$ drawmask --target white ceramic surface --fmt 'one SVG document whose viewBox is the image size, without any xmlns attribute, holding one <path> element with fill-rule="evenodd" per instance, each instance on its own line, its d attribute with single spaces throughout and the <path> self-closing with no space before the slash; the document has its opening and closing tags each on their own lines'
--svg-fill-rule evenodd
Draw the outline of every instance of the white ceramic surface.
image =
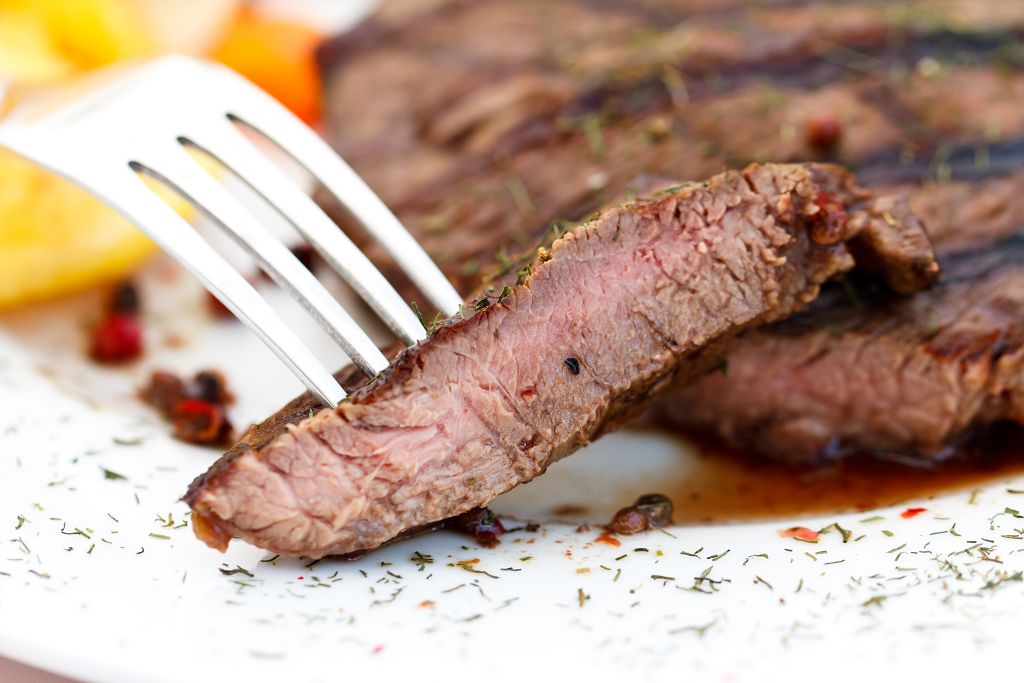
<svg viewBox="0 0 1024 683">
<path fill-rule="evenodd" d="M 653 435 L 615 434 L 552 467 L 544 477 L 498 500 L 494 507 L 509 518 L 542 522 L 540 531 L 515 530 L 496 549 L 479 549 L 467 538 L 444 532 L 414 538 L 350 562 L 327 560 L 310 567 L 235 542 L 224 556 L 194 540 L 180 494 L 218 453 L 175 442 L 162 422 L 133 396 L 151 368 L 189 372 L 208 366 L 224 369 L 240 397 L 231 414 L 238 425 L 260 419 L 298 392 L 298 383 L 240 325 L 207 317 L 197 285 L 161 260 L 144 272 L 149 353 L 139 365 L 115 371 L 85 360 L 83 328 L 100 307 L 96 293 L 0 318 L 0 655 L 80 679 L 95 682 L 434 680 L 672 680 L 765 681 L 951 679 L 957 674 L 1016 681 L 1024 608 L 1024 517 L 1024 481 L 1007 481 L 918 503 L 928 512 L 903 520 L 899 508 L 834 517 L 738 524 L 676 527 L 627 539 L 619 549 L 595 542 L 596 531 L 576 531 L 580 520 L 552 521 L 559 504 L 589 501 L 588 519 L 600 521 L 625 500 L 684 473 L 693 460 L 680 443 Z M 779 537 L 778 530 L 798 523 L 817 529 L 836 522 L 852 533 L 847 543 L 835 529 L 815 545 Z M 343 360 L 292 306 L 288 315 L 333 364 Z"/>
<path fill-rule="evenodd" d="M 187 372 L 210 366 L 224 369 L 240 397 L 231 414 L 239 425 L 262 418 L 298 391 L 297 383 L 242 326 L 208 317 L 198 285 L 160 259 L 142 277 L 150 352 L 138 365 L 116 370 L 97 366 L 84 357 L 85 327 L 99 308 L 99 293 L 0 317 L 0 622 L 0 654 L 88 681 L 310 680 L 343 680 L 355 673 L 441 680 L 485 675 L 502 680 L 559 670 L 595 679 L 640 675 L 661 680 L 695 676 L 707 680 L 810 680 L 824 671 L 840 678 L 1013 661 L 1022 624 L 1024 520 L 1011 511 L 1024 508 L 1024 481 L 998 483 L 920 503 L 928 512 L 903 520 L 899 508 L 827 518 L 673 528 L 626 539 L 620 549 L 594 542 L 598 532 L 575 530 L 579 520 L 552 522 L 559 504 L 587 501 L 591 520 L 603 521 L 615 507 L 680 475 L 693 461 L 682 444 L 651 434 L 614 434 L 551 468 L 544 477 L 498 500 L 494 508 L 514 519 L 542 521 L 540 531 L 513 531 L 496 549 L 479 549 L 468 538 L 444 532 L 414 538 L 350 562 L 327 560 L 308 568 L 298 560 L 263 561 L 267 554 L 237 542 L 222 556 L 193 539 L 179 495 L 218 453 L 173 441 L 161 420 L 133 396 L 150 369 L 161 367 Z M 853 533 L 848 544 L 833 530 L 816 545 L 779 537 L 778 530 L 798 523 L 817 529 L 836 521 Z M 280 302 L 297 328 L 310 334 L 328 358 L 328 346 L 297 309 Z"/>
</svg>

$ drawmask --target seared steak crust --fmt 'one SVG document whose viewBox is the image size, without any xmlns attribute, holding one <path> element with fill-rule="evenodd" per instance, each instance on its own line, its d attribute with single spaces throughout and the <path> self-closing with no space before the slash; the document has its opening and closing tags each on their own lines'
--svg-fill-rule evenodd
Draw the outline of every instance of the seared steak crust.
<svg viewBox="0 0 1024 683">
<path fill-rule="evenodd" d="M 652 410 L 658 420 L 679 428 L 714 432 L 741 447 L 786 460 L 807 462 L 865 452 L 891 457 L 940 458 L 951 453 L 975 428 L 999 421 L 1024 422 L 1024 220 L 1024 173 L 985 183 L 944 184 L 921 190 L 910 200 L 929 221 L 944 270 L 942 279 L 931 290 L 903 299 L 862 287 L 855 297 L 836 290 L 825 293 L 808 310 L 788 320 L 743 335 L 730 345 L 727 374 L 712 374 L 677 390 Z"/>
<path fill-rule="evenodd" d="M 849 175 L 835 166 L 765 165 L 720 175 L 703 184 L 688 184 L 650 200 L 607 210 L 542 250 L 518 283 L 438 326 L 427 340 L 402 352 L 389 368 L 339 406 L 288 425 L 286 416 L 270 421 L 281 433 L 255 432 L 194 483 L 187 494 L 197 534 L 212 545 L 223 547 L 231 535 L 281 554 L 318 557 L 375 547 L 405 530 L 465 512 L 542 473 L 549 464 L 590 441 L 675 379 L 705 372 L 717 358 L 718 347 L 735 332 L 788 315 L 815 298 L 823 281 L 854 266 L 845 241 L 876 231 L 877 200 L 854 185 Z M 888 230 L 920 231 L 918 223 L 892 220 Z"/>
<path fill-rule="evenodd" d="M 959 172 L 992 173 L 1024 133 L 1024 81 L 1018 49 L 1024 17 L 1020 4 L 987 0 L 893 3 L 880 0 L 835 3 L 773 0 L 755 5 L 743 1 L 519 0 L 423 2 L 385 1 L 378 16 L 324 49 L 330 139 L 398 214 L 462 292 L 474 291 L 501 261 L 533 246 L 552 221 L 576 220 L 633 188 L 636 177 L 646 174 L 692 181 L 757 160 L 781 162 L 827 159 L 853 165 L 864 182 L 899 182 L 949 172 L 947 161 Z M 817 119 L 833 120 L 839 137 L 832 146 L 813 145 L 807 129 Z M 1008 162 L 1019 165 L 1020 150 Z"/>
</svg>

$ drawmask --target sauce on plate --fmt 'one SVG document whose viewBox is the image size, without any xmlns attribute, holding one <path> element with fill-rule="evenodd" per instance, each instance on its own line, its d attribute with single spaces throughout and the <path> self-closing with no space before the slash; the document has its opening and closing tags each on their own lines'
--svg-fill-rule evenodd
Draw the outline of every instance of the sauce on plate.
<svg viewBox="0 0 1024 683">
<path fill-rule="evenodd" d="M 709 440 L 696 441 L 697 463 L 688 477 L 659 492 L 668 496 L 674 504 L 674 523 L 681 524 L 742 521 L 870 510 L 956 491 L 968 492 L 975 488 L 1024 474 L 1024 431 L 1010 428 L 1000 430 L 941 463 L 920 466 L 862 456 L 814 466 L 793 466 L 770 461 L 763 457 L 741 453 Z"/>
</svg>

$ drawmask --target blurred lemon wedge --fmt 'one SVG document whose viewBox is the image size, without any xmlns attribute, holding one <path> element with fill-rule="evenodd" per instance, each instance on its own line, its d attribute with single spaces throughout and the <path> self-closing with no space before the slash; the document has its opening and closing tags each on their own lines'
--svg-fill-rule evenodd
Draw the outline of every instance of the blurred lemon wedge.
<svg viewBox="0 0 1024 683">
<path fill-rule="evenodd" d="M 58 52 L 43 17 L 32 13 L 11 9 L 0 3 L 0 79 L 9 79 L 16 82 L 37 83 L 52 82 L 72 74 L 78 69 L 74 62 Z"/>
<path fill-rule="evenodd" d="M 26 303 L 67 293 L 91 285 L 120 278 L 152 253 L 156 248 L 142 233 L 88 193 L 10 154 L 0 152 L 0 308 Z"/>
<path fill-rule="evenodd" d="M 89 286 L 122 278 L 154 252 L 156 247 L 136 228 L 82 189 L 0 149 L 0 309 L 62 295 Z M 232 19 L 239 3 L 233 0 L 25 0 L 0 0 L 0 85 L 5 79 L 20 85 L 37 86 L 58 82 L 79 72 L 123 59 L 172 50 L 198 53 L 211 48 Z M 182 212 L 184 203 L 171 201 Z"/>
</svg>

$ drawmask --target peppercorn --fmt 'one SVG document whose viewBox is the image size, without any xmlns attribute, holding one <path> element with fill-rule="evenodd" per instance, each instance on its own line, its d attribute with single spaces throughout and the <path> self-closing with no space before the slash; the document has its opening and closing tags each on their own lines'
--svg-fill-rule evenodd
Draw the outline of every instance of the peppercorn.
<svg viewBox="0 0 1024 683">
<path fill-rule="evenodd" d="M 137 287 L 130 281 L 122 281 L 116 288 L 111 299 L 110 306 L 110 311 L 131 315 L 138 315 L 140 307 L 140 298 Z"/>
<path fill-rule="evenodd" d="M 846 212 L 841 202 L 832 194 L 823 191 L 818 193 L 815 202 L 819 210 L 811 216 L 810 235 L 812 241 L 817 244 L 825 246 L 837 244 L 845 238 L 846 218 Z"/>
<path fill-rule="evenodd" d="M 634 506 L 641 511 L 648 520 L 649 527 L 653 529 L 662 527 L 671 523 L 673 511 L 673 505 L 670 499 L 662 494 L 654 493 L 640 496 L 636 501 Z"/>
<path fill-rule="evenodd" d="M 212 404 L 225 405 L 233 402 L 234 396 L 228 391 L 226 381 L 222 373 L 215 370 L 205 370 L 198 372 L 195 376 L 192 389 L 189 393 L 194 397 Z"/>
<path fill-rule="evenodd" d="M 174 374 L 163 371 L 153 371 L 147 386 L 140 390 L 139 397 L 159 411 L 164 418 L 172 421 L 174 436 L 187 442 L 208 445 L 225 445 L 231 441 L 233 431 L 224 407 L 234 400 L 223 375 L 215 370 L 205 370 L 197 373 L 193 379 L 187 383 Z"/>
<path fill-rule="evenodd" d="M 618 534 L 629 535 L 643 532 L 647 530 L 649 526 L 647 517 L 638 509 L 634 506 L 630 506 L 619 510 L 615 514 L 609 526 L 609 530 Z"/>
<path fill-rule="evenodd" d="M 149 384 L 139 392 L 139 396 L 144 402 L 158 410 L 164 417 L 169 419 L 175 406 L 186 397 L 186 390 L 185 383 L 178 377 L 171 373 L 163 371 L 156 371 L 151 374 Z"/>
<path fill-rule="evenodd" d="M 626 535 L 639 533 L 647 530 L 660 528 L 671 523 L 673 508 L 672 502 L 668 497 L 661 494 L 654 493 L 642 495 L 631 506 L 618 510 L 608 526 L 610 532 Z"/>
<path fill-rule="evenodd" d="M 841 124 L 835 116 L 830 114 L 814 115 L 807 121 L 806 136 L 807 142 L 811 147 L 820 152 L 826 153 L 834 151 L 841 141 L 842 133 Z"/>
<path fill-rule="evenodd" d="M 105 363 L 122 363 L 135 359 L 141 355 L 143 346 L 142 331 L 136 316 L 124 313 L 112 312 L 105 317 L 92 331 L 90 346 L 90 354 L 93 359 Z"/>
<path fill-rule="evenodd" d="M 487 507 L 474 509 L 450 519 L 445 523 L 448 528 L 470 535 L 483 547 L 493 547 L 499 543 L 498 537 L 506 531 L 499 518 Z"/>
<path fill-rule="evenodd" d="M 187 442 L 204 445 L 213 444 L 225 444 L 231 441 L 232 428 L 220 406 L 197 399 L 186 398 L 178 402 L 174 407 L 171 415 L 175 437 Z"/>
</svg>

